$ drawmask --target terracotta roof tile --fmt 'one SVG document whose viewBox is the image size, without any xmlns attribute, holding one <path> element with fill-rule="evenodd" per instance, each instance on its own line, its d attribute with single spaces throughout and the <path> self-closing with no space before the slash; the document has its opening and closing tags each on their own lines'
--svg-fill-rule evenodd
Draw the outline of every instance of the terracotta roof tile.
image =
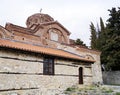
<svg viewBox="0 0 120 95">
<path fill-rule="evenodd" d="M 31 45 L 33 44 L 28 44 L 15 41 L 12 40 L 0 39 L 0 47 L 6 47 L 16 49 L 27 51 L 35 52 L 36 53 L 40 53 L 48 55 L 56 56 L 66 58 L 77 60 L 85 61 L 90 62 L 96 62 L 93 60 L 87 59 L 74 54 L 67 52 L 63 50 L 55 49 L 46 47 Z"/>
</svg>

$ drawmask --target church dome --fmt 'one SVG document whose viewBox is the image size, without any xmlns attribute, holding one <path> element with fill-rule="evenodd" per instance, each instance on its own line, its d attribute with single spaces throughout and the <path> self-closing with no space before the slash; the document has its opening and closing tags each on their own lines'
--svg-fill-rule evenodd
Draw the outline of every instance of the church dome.
<svg viewBox="0 0 120 95">
<path fill-rule="evenodd" d="M 44 23 L 54 21 L 54 19 L 50 16 L 47 14 L 37 13 L 27 18 L 26 24 L 29 29 L 33 24 L 37 24 L 35 25 Z"/>
</svg>

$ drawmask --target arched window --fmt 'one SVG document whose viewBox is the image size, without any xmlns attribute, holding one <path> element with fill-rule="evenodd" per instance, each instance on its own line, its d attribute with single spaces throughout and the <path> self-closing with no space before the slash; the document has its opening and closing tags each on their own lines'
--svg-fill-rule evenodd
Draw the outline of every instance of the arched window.
<svg viewBox="0 0 120 95">
<path fill-rule="evenodd" d="M 83 68 L 81 66 L 79 69 L 79 84 L 83 84 Z"/>
</svg>

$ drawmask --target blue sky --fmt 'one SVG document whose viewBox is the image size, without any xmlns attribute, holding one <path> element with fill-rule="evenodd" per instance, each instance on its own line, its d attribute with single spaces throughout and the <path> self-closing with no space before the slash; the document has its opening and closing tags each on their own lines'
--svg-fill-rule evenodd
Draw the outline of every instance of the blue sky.
<svg viewBox="0 0 120 95">
<path fill-rule="evenodd" d="M 42 7 L 42 13 L 48 14 L 53 17 L 53 18 L 59 22 L 71 32 L 71 34 L 70 38 L 74 39 L 79 38 L 84 41 L 85 44 L 89 45 L 90 43 L 90 26 L 89 28 L 90 22 L 96 23 L 99 22 L 99 18 L 102 17 L 104 21 L 104 22 L 109 18 L 109 14 L 108 9 L 110 9 L 113 7 L 120 7 L 120 0 L 0 0 L 0 25 L 5 26 L 6 22 L 8 22 L 25 27 L 26 27 L 26 21 L 27 17 L 33 14 L 38 13 Z"/>
</svg>

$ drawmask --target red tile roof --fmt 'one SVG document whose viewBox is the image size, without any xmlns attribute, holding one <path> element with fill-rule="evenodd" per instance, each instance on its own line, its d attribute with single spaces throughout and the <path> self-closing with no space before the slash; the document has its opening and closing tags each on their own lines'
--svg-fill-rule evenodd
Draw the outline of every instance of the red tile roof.
<svg viewBox="0 0 120 95">
<path fill-rule="evenodd" d="M 30 44 L 19 42 L 11 40 L 1 39 L 0 40 L 0 47 L 5 47 L 15 49 L 27 51 L 38 53 L 41 53 L 42 54 L 55 56 L 65 58 L 77 60 L 89 62 L 95 62 L 95 60 L 92 60 L 81 57 L 78 55 L 73 54 L 63 50 L 50 48 L 46 47 L 38 46 Z"/>
</svg>

